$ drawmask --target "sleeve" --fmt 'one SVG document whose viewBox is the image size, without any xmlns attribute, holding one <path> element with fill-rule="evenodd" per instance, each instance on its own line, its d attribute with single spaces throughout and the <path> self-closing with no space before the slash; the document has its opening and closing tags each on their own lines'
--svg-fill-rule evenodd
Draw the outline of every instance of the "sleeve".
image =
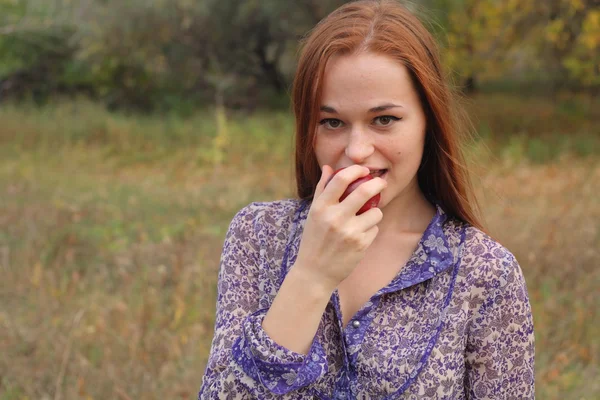
<svg viewBox="0 0 600 400">
<path fill-rule="evenodd" d="M 534 334 L 532 313 L 525 281 L 521 268 L 512 254 L 504 249 L 504 257 L 490 261 L 493 265 L 485 270 L 492 271 L 492 278 L 482 279 L 483 295 L 478 307 L 473 312 L 465 356 L 466 367 L 465 382 L 466 399 L 534 399 Z"/>
<path fill-rule="evenodd" d="M 259 220 L 260 209 L 253 203 L 238 212 L 230 224 L 225 240 L 219 268 L 215 325 L 213 340 L 206 369 L 198 396 L 198 400 L 221 398 L 234 399 L 261 398 L 281 398 L 274 395 L 289 394 L 288 399 L 305 398 L 309 391 L 309 385 L 326 372 L 327 364 L 324 350 L 318 341 L 314 340 L 308 355 L 299 354 L 280 346 L 268 336 L 262 327 L 262 322 L 268 310 L 264 304 L 260 304 L 260 244 L 265 234 Z"/>
</svg>

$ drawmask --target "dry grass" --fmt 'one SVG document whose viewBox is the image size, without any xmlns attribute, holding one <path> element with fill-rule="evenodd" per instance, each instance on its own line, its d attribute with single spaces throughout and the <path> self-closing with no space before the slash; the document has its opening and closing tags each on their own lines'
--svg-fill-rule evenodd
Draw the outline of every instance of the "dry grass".
<svg viewBox="0 0 600 400">
<path fill-rule="evenodd" d="M 486 212 L 488 223 L 493 234 L 514 253 L 524 270 L 533 310 L 536 335 L 536 374 L 538 399 L 600 399 L 600 383 L 597 378 L 600 372 L 600 330 L 594 322 L 600 319 L 600 303 L 597 296 L 600 280 L 600 207 L 598 201 L 598 193 L 600 186 L 600 163 L 596 161 L 583 161 L 565 159 L 548 165 L 537 166 L 525 165 L 510 169 L 496 168 L 484 177 L 484 181 L 488 191 Z"/>
<path fill-rule="evenodd" d="M 92 114 L 68 112 L 64 107 L 45 116 L 34 110 L 12 108 L 0 113 L 0 263 L 0 400 L 43 399 L 192 399 L 199 387 L 212 336 L 216 276 L 223 237 L 233 214 L 251 201 L 266 201 L 293 196 L 291 160 L 291 123 L 287 117 L 265 114 L 233 121 L 227 130 L 229 144 L 222 167 L 211 166 L 210 150 L 217 135 L 215 126 L 199 121 L 185 122 L 153 120 L 140 122 L 132 118 L 102 114 L 92 107 Z M 592 132 L 586 122 L 599 117 L 587 115 L 580 119 L 579 129 L 556 155 L 530 156 L 540 151 L 531 147 L 532 137 L 515 134 L 501 141 L 497 136 L 485 142 L 496 156 L 482 158 L 478 184 L 491 232 L 517 256 L 526 275 L 533 308 L 536 333 L 538 399 L 600 399 L 599 367 L 600 361 L 600 327 L 592 322 L 599 319 L 600 253 L 599 159 L 576 150 L 598 145 L 598 131 Z M 179 142 L 170 142 L 161 136 L 170 128 L 178 130 Z M 546 110 L 554 120 L 561 112 L 542 102 L 535 106 Z M 86 118 L 97 132 L 88 138 L 84 128 Z M 61 127 L 78 126 L 77 135 L 61 131 Z M 184 134 L 206 128 L 208 133 L 196 132 L 193 141 Z M 517 116 L 517 106 L 512 109 L 504 112 Z M 245 148 L 251 137 L 254 151 Z"/>
</svg>

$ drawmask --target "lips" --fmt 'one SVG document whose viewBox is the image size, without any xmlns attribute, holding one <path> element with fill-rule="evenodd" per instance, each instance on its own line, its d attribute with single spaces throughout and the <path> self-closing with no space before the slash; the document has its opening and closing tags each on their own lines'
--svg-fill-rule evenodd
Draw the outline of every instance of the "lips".
<svg viewBox="0 0 600 400">
<path fill-rule="evenodd" d="M 370 175 L 373 177 L 380 177 L 387 173 L 387 169 L 379 169 L 381 170 L 376 170 L 371 172 Z"/>
<path fill-rule="evenodd" d="M 368 181 L 373 179 L 375 175 L 377 177 L 385 175 L 386 170 L 375 170 L 369 175 L 359 178 L 352 182 L 344 192 L 339 200 L 341 202 L 361 184 Z M 369 199 L 359 210 L 356 215 L 360 215 L 370 209 L 377 207 L 381 198 L 381 194 L 379 193 Z M 325 185 L 325 187 L 338 172 L 342 171 L 346 167 L 343 167 L 335 171 L 329 178 Z"/>
</svg>

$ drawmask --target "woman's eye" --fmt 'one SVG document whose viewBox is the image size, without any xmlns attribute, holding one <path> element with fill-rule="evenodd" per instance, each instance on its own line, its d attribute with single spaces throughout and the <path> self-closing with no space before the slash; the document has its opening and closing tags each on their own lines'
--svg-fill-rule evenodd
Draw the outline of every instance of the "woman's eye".
<svg viewBox="0 0 600 400">
<path fill-rule="evenodd" d="M 393 116 L 381 116 L 375 118 L 375 124 L 379 126 L 386 126 L 390 125 L 393 121 L 397 121 L 401 119 Z"/>
<path fill-rule="evenodd" d="M 333 119 L 329 118 L 330 119 L 324 119 L 319 122 L 321 126 L 322 125 L 323 125 L 327 126 L 325 127 L 331 129 L 336 129 L 343 125 L 342 121 L 341 121 L 337 119 Z"/>
</svg>

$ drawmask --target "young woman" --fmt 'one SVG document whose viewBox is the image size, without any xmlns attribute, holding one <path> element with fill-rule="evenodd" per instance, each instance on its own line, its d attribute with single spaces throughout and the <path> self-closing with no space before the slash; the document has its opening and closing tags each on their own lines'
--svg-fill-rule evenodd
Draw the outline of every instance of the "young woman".
<svg viewBox="0 0 600 400">
<path fill-rule="evenodd" d="M 358 1 L 344 5 L 322 21 L 305 41 L 294 83 L 293 98 L 296 121 L 296 170 L 298 198 L 250 204 L 237 213 L 230 225 L 223 248 L 219 276 L 215 333 L 198 399 L 534 399 L 534 331 L 528 295 L 522 271 L 513 254 L 485 233 L 475 210 L 472 190 L 460 151 L 459 134 L 450 91 L 441 68 L 434 40 L 414 15 L 395 1 Z M 340 202 L 340 198 L 352 181 L 370 174 L 374 176 Z M 357 211 L 376 194 L 382 195 L 378 206 L 363 213 Z"/>
</svg>

